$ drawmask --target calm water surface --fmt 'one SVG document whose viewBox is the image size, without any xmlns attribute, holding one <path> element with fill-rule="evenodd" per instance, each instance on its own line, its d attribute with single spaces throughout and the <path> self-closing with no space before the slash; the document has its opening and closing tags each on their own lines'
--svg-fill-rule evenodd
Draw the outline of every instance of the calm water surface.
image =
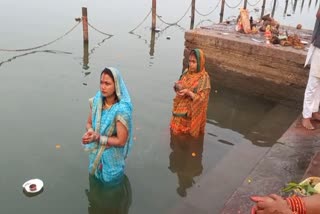
<svg viewBox="0 0 320 214">
<path fill-rule="evenodd" d="M 171 138 L 168 127 L 173 96 L 172 83 L 177 79 L 181 71 L 184 45 L 184 32 L 190 25 L 189 11 L 177 26 L 168 26 L 158 19 L 157 26 L 164 31 L 156 34 L 154 46 L 150 44 L 150 16 L 131 34 L 127 33 L 138 26 L 150 11 L 151 1 L 147 0 L 133 1 L 78 1 L 2 0 L 0 4 L 2 21 L 0 47 L 4 49 L 19 49 L 37 46 L 53 40 L 64 34 L 76 24 L 74 18 L 81 16 L 81 8 L 85 3 L 88 8 L 89 22 L 100 31 L 115 35 L 111 38 L 90 28 L 89 58 L 88 69 L 83 69 L 83 49 L 81 24 L 65 37 L 49 46 L 37 50 L 22 52 L 0 52 L 0 94 L 1 100 L 0 111 L 1 139 L 0 164 L 1 168 L 0 185 L 2 189 L 0 199 L 0 212 L 6 214 L 23 213 L 27 214 L 48 213 L 111 213 L 120 207 L 123 213 L 166 213 L 182 201 L 184 197 L 193 197 L 187 194 L 212 169 L 232 150 L 243 144 L 255 146 L 267 146 L 275 142 L 298 115 L 298 110 L 236 92 L 214 84 L 210 99 L 206 134 L 196 147 L 192 144 L 183 145 Z M 100 71 L 106 66 L 113 66 L 119 68 L 123 75 L 131 94 L 134 105 L 135 145 L 127 161 L 127 180 L 119 189 L 105 190 L 89 178 L 87 170 L 87 154 L 83 151 L 80 143 L 89 109 L 88 100 L 98 89 Z M 317 1 L 297 1 L 297 4 L 290 0 L 286 12 L 292 16 L 284 15 L 285 3 L 276 4 L 275 17 L 281 23 L 294 26 L 299 22 L 306 28 L 313 29 Z M 158 13 L 164 21 L 172 23 L 180 19 L 185 13 L 190 4 L 188 0 L 160 0 L 158 4 Z M 44 192 L 34 197 L 27 197 L 22 191 L 21 185 L 30 178 L 41 178 L 45 183 Z M 209 25 L 219 20 L 219 6 L 214 12 L 207 16 L 196 15 L 196 26 Z M 219 1 L 200 0 L 196 2 L 198 12 L 204 14 L 214 10 Z M 226 7 L 225 18 L 237 15 L 237 9 Z M 260 12 L 254 13 L 254 8 L 261 8 L 262 1 L 255 6 L 247 6 L 257 18 Z M 241 182 L 247 175 L 243 172 L 234 172 Z M 272 11 L 273 3 L 268 1 L 265 13 Z M 228 0 L 229 6 L 236 6 L 239 0 Z M 213 201 L 220 200 L 218 195 Z"/>
</svg>

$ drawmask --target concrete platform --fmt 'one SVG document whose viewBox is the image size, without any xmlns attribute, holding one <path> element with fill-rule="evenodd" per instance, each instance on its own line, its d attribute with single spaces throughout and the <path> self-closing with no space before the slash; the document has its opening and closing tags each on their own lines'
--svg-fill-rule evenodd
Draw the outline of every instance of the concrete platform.
<svg viewBox="0 0 320 214">
<path fill-rule="evenodd" d="M 225 86 L 270 99 L 278 101 L 285 100 L 301 102 L 308 76 L 309 69 L 303 67 L 308 49 L 308 45 L 303 49 L 295 49 L 291 47 L 285 47 L 278 45 L 266 45 L 263 34 L 253 34 L 248 35 L 236 32 L 233 25 L 214 25 L 209 27 L 192 30 L 185 33 L 185 37 L 184 68 L 187 64 L 186 58 L 192 48 L 200 48 L 205 52 L 206 58 L 206 68 L 213 81 L 221 82 Z M 312 32 L 307 30 L 299 30 L 287 29 L 288 33 L 296 33 L 304 40 L 310 42 Z"/>
</svg>

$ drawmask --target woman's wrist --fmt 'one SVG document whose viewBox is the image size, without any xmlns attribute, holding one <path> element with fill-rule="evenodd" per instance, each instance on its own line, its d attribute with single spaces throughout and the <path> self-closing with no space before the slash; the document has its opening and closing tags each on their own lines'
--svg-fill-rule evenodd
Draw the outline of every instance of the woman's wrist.
<svg viewBox="0 0 320 214">
<path fill-rule="evenodd" d="M 286 200 L 288 205 L 291 210 L 292 210 L 293 214 L 306 214 L 306 207 L 304 202 L 301 197 L 293 196 L 292 197 L 288 197 Z"/>
<path fill-rule="evenodd" d="M 108 145 L 108 137 L 106 136 L 100 136 L 99 140 L 99 144 L 104 145 Z"/>
<path fill-rule="evenodd" d="M 101 134 L 97 133 L 95 135 L 95 140 L 94 141 L 99 143 L 100 139 L 100 135 Z"/>
<path fill-rule="evenodd" d="M 194 97 L 194 93 L 190 90 L 188 90 L 188 95 L 192 100 Z"/>
<path fill-rule="evenodd" d="M 88 131 L 94 131 L 92 127 L 91 127 L 86 130 Z"/>
</svg>

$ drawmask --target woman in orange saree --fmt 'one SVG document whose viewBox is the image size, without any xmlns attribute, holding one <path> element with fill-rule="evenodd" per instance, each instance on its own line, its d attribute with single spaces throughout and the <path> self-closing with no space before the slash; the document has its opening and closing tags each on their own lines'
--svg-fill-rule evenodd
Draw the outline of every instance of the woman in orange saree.
<svg viewBox="0 0 320 214">
<path fill-rule="evenodd" d="M 195 49 L 190 52 L 189 59 L 188 68 L 184 71 L 180 77 L 179 81 L 176 82 L 174 88 L 176 92 L 176 95 L 173 101 L 173 105 L 172 116 L 170 124 L 170 129 L 173 134 L 189 134 L 194 137 L 198 137 L 199 135 L 204 133 L 206 121 L 206 116 L 209 97 L 211 87 L 210 84 L 210 78 L 208 74 L 205 69 L 205 57 L 203 51 L 199 49 Z"/>
</svg>

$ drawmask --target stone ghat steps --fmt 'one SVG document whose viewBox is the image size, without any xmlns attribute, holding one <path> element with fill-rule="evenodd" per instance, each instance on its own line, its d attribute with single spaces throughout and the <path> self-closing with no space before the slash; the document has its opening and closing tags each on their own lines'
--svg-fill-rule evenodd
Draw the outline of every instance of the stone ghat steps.
<svg viewBox="0 0 320 214">
<path fill-rule="evenodd" d="M 253 176 L 252 172 L 257 169 L 260 163 L 273 147 L 255 146 L 248 139 L 254 140 L 254 137 L 247 136 L 244 138 L 236 138 L 238 140 L 215 166 L 209 170 L 204 174 L 202 174 L 199 181 L 190 189 L 188 189 L 187 197 L 183 199 L 171 209 L 168 213 L 177 214 L 181 213 L 186 214 L 191 214 L 195 213 L 200 214 L 204 213 L 217 214 L 221 213 L 224 206 L 241 186 L 248 185 L 255 186 L 257 182 L 262 183 L 264 181 L 259 181 L 258 178 Z M 291 122 L 284 122 L 283 117 L 296 117 L 296 114 L 288 111 L 288 108 L 282 105 L 276 105 L 273 109 L 266 114 L 263 118 L 252 127 L 252 133 L 276 132 L 280 129 L 290 126 Z M 238 201 L 242 203 L 244 202 L 250 206 L 249 198 L 245 196 L 242 201 Z M 206 128 L 208 132 L 219 133 L 216 131 L 210 130 L 210 126 Z M 236 198 L 234 200 L 235 206 L 237 209 L 239 205 Z M 232 210 L 232 212 L 224 212 L 231 214 L 238 214 Z M 207 144 L 215 143 L 208 140 Z M 283 132 L 282 132 L 277 136 L 281 136 Z M 269 169 L 265 169 L 267 174 Z"/>
<path fill-rule="evenodd" d="M 315 123 L 317 129 L 313 131 L 309 131 L 301 127 L 301 118 L 299 117 L 279 140 L 280 143 L 275 144 L 248 176 L 246 179 L 251 179 L 251 183 L 244 181 L 228 200 L 221 213 L 225 214 L 244 213 L 248 213 L 253 203 L 248 199 L 252 195 L 266 195 L 274 193 L 278 194 L 282 194 L 281 189 L 289 182 L 299 182 L 310 176 L 320 176 L 320 139 L 320 123 Z"/>
</svg>

